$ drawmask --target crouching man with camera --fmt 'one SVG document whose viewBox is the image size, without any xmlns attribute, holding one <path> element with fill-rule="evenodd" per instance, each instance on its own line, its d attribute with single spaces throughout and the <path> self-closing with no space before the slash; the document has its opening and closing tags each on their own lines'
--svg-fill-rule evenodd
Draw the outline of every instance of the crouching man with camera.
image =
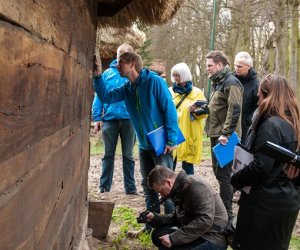
<svg viewBox="0 0 300 250">
<path fill-rule="evenodd" d="M 219 230 L 227 225 L 228 217 L 225 207 L 220 197 L 215 192 L 209 184 L 197 177 L 192 175 L 188 177 L 183 170 L 178 174 L 167 168 L 159 166 L 157 166 L 149 173 L 148 181 L 149 187 L 161 195 L 162 198 L 166 197 L 170 197 L 176 206 L 176 211 L 172 214 L 158 214 L 150 212 L 146 215 L 150 226 L 155 228 L 152 234 L 152 242 L 160 249 L 198 249 L 225 250 L 227 246 L 224 234 Z"/>
</svg>

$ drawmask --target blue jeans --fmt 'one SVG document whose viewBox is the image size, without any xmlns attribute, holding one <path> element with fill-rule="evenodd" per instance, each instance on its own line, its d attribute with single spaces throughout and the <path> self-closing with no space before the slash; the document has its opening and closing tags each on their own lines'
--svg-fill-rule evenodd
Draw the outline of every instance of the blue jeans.
<svg viewBox="0 0 300 250">
<path fill-rule="evenodd" d="M 182 164 L 182 169 L 185 170 L 186 174 L 189 175 L 194 175 L 194 168 L 193 164 L 185 161 L 183 161 Z M 175 171 L 177 163 L 177 158 L 176 156 L 173 162 L 173 170 Z"/>
<path fill-rule="evenodd" d="M 169 224 L 164 226 L 155 228 L 151 235 L 152 241 L 154 245 L 158 247 L 159 250 L 166 250 L 170 249 L 177 250 L 226 250 L 227 248 L 228 247 L 218 245 L 204 239 L 200 237 L 188 243 L 181 245 L 177 245 L 173 246 L 170 248 L 165 247 L 161 242 L 159 238 L 160 237 L 167 234 L 171 234 L 177 230 L 173 227 L 177 225 Z"/>
<path fill-rule="evenodd" d="M 137 191 L 135 183 L 134 172 L 135 162 L 133 158 L 133 148 L 135 141 L 135 134 L 134 129 L 130 120 L 128 119 L 119 119 L 117 120 L 103 121 L 102 134 L 104 145 L 105 151 L 104 156 L 102 159 L 102 173 L 100 179 L 100 191 L 110 192 L 113 178 L 114 168 L 114 161 L 116 148 L 119 135 L 121 140 L 122 150 L 123 169 L 124 183 L 125 193 L 132 193 Z"/>
<path fill-rule="evenodd" d="M 159 198 L 157 193 L 153 190 L 148 187 L 148 183 L 147 179 L 149 174 L 151 171 L 155 166 L 155 165 L 159 165 L 164 166 L 168 168 L 173 169 L 173 158 L 171 153 L 165 154 L 158 156 L 156 156 L 154 151 L 152 150 L 145 150 L 139 149 L 140 169 L 142 177 L 142 181 L 141 184 L 143 188 L 146 199 L 146 203 L 147 209 L 148 209 L 153 212 L 160 213 Z M 164 203 L 164 206 L 165 214 L 172 213 L 174 210 L 174 206 L 173 202 L 169 199 Z"/>
</svg>

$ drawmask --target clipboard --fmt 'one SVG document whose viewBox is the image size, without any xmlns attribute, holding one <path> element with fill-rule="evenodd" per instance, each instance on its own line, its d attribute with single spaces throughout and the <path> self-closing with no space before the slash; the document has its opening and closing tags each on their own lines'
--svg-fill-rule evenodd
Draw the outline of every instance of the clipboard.
<svg viewBox="0 0 300 250">
<path fill-rule="evenodd" d="M 219 143 L 212 148 L 212 150 L 218 162 L 218 165 L 222 168 L 224 167 L 233 160 L 234 156 L 234 150 L 235 146 L 239 143 L 240 140 L 237 135 L 236 132 L 233 132 L 231 136 L 228 139 L 228 143 L 225 145 L 223 145 Z"/>
<path fill-rule="evenodd" d="M 263 144 L 256 147 L 256 151 L 257 151 L 263 154 L 280 162 L 288 163 L 295 166 L 295 167 L 300 168 L 300 156 L 285 148 L 269 141 L 267 141 L 267 142 Z"/>
<path fill-rule="evenodd" d="M 146 134 L 157 156 L 158 156 L 164 153 L 166 142 L 167 144 L 167 136 L 165 126 L 162 126 Z M 178 145 L 185 141 L 185 138 L 183 134 L 179 127 L 178 126 L 177 139 L 177 145 Z"/>
</svg>

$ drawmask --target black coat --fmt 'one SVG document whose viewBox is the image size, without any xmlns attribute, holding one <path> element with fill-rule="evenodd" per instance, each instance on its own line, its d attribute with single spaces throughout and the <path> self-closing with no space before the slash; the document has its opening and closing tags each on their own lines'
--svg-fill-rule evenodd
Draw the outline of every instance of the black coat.
<svg viewBox="0 0 300 250">
<path fill-rule="evenodd" d="M 235 76 L 239 79 L 242 84 L 244 88 L 243 96 L 242 115 L 242 134 L 241 141 L 244 145 L 244 141 L 248 130 L 252 122 L 252 117 L 255 110 L 257 109 L 258 105 L 258 98 L 257 94 L 258 92 L 259 80 L 258 80 L 256 71 L 252 68 L 250 68 L 250 69 L 247 76 L 245 77 L 237 76 L 235 72 Z"/>
<path fill-rule="evenodd" d="M 256 137 L 251 147 L 254 153 L 254 161 L 243 169 L 232 176 L 231 183 L 235 188 L 240 189 L 245 186 L 251 186 L 251 190 L 249 194 L 244 193 L 243 190 L 239 203 L 239 211 L 238 215 L 237 228 L 234 241 L 236 249 L 283 250 L 288 249 L 288 247 L 292 231 L 297 218 L 300 204 L 300 194 L 299 187 L 295 184 L 297 180 L 295 182 L 288 179 L 283 171 L 275 170 L 279 167 L 282 168 L 282 164 L 262 154 L 255 151 L 256 147 L 268 141 L 278 144 L 292 151 L 296 151 L 296 145 L 297 139 L 295 135 L 294 130 L 290 124 L 278 117 L 273 116 L 269 118 L 264 118 L 258 125 Z"/>
</svg>

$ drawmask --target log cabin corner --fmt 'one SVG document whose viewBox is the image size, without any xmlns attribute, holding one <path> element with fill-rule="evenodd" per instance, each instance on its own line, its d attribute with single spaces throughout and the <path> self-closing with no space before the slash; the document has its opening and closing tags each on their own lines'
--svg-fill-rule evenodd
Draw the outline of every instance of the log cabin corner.
<svg viewBox="0 0 300 250">
<path fill-rule="evenodd" d="M 0 1 L 0 48 L 1 54 L 0 73 L 1 77 L 0 94 L 0 219 L 0 249 L 78 249 L 87 221 L 90 112 L 93 93 L 91 81 L 92 69 L 92 60 L 95 48 L 97 27 L 126 29 L 138 20 L 146 25 L 162 24 L 168 21 L 175 13 L 183 0 L 51 0 Z"/>
</svg>

